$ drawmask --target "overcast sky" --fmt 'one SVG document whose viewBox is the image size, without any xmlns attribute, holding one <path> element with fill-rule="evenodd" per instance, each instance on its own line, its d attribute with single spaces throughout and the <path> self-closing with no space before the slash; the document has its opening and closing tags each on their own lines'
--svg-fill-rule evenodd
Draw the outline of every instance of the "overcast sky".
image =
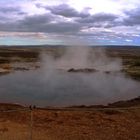
<svg viewBox="0 0 140 140">
<path fill-rule="evenodd" d="M 75 42 L 79 42 L 87 44 L 119 44 L 126 45 L 124 44 L 133 45 L 140 45 L 140 0 L 78 0 L 0 0 L 0 44 L 9 44 L 7 45 L 17 44 L 69 44 L 75 40 Z"/>
</svg>

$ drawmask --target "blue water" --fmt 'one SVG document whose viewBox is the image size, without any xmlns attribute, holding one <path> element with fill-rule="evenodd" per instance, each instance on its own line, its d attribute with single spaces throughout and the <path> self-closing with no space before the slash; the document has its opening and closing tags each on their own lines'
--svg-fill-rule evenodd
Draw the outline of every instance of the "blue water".
<svg viewBox="0 0 140 140">
<path fill-rule="evenodd" d="M 140 95 L 140 83 L 132 80 L 130 78 L 126 78 L 123 74 L 106 74 L 98 72 L 91 74 L 77 74 L 58 71 L 52 72 L 54 71 L 47 72 L 40 69 L 32 71 L 23 71 L 25 72 L 20 71 L 16 72 L 6 75 L 0 76 L 0 102 L 6 102 L 24 104 L 28 105 L 47 106 L 61 106 L 78 105 L 105 104 L 116 101 L 126 99 L 130 99 L 136 97 Z"/>
</svg>

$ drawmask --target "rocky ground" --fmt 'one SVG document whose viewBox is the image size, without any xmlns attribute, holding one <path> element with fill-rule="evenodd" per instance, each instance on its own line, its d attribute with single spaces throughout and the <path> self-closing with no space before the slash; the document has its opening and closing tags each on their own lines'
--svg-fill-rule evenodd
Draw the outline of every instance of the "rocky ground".
<svg viewBox="0 0 140 140">
<path fill-rule="evenodd" d="M 0 111 L 8 110 L 9 112 L 0 112 L 0 140 L 23 140 L 31 138 L 31 125 L 32 127 L 32 139 L 35 140 L 94 140 L 92 139 L 99 140 L 140 140 L 140 134 L 139 132 L 140 128 L 140 97 L 132 100 L 119 102 L 106 106 L 91 106 L 85 107 L 87 106 L 60 108 L 37 108 L 35 107 L 32 111 L 32 119 L 31 118 L 31 112 L 30 108 L 12 104 L 0 104 Z M 10 112 L 11 110 L 19 110 L 21 111 Z"/>
</svg>

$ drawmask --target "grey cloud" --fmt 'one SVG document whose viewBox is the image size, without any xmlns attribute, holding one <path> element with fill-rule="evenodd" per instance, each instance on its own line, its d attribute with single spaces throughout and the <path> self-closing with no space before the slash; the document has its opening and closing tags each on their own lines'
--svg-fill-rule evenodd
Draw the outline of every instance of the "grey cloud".
<svg viewBox="0 0 140 140">
<path fill-rule="evenodd" d="M 48 14 L 44 14 L 42 15 L 38 15 L 28 16 L 24 18 L 24 19 L 20 21 L 21 23 L 22 24 L 28 26 L 43 25 L 45 22 L 45 24 L 51 22 L 52 21 L 54 17 L 52 15 Z"/>
<path fill-rule="evenodd" d="M 66 4 L 60 4 L 62 5 L 54 6 L 46 6 L 45 8 L 46 10 L 50 10 L 53 14 L 58 15 L 65 17 L 70 17 L 68 18 L 77 17 L 86 17 L 90 15 L 88 12 L 88 8 L 86 8 L 81 12 L 76 11 L 75 9 Z"/>
<path fill-rule="evenodd" d="M 7 7 L 0 6 L 0 11 L 1 13 L 5 13 L 18 12 L 20 11 L 20 8 L 16 7 L 9 6 Z"/>
<path fill-rule="evenodd" d="M 59 20 L 58 17 L 55 16 L 51 14 L 45 14 L 43 15 L 38 15 L 27 17 L 24 19 L 20 21 L 20 25 L 22 30 L 36 32 L 36 31 L 39 32 L 57 33 L 75 32 L 79 30 L 80 30 L 80 24 L 72 22 L 64 22 L 66 21 L 62 22 L 56 20 Z"/>
<path fill-rule="evenodd" d="M 80 30 L 80 28 L 79 24 L 66 22 L 61 22 L 59 23 L 48 23 L 36 24 L 32 25 L 30 24 L 26 25 L 22 24 L 21 29 L 24 31 L 39 32 L 54 33 L 71 33 L 76 32 Z"/>
<path fill-rule="evenodd" d="M 33 32 L 41 32 L 61 34 L 75 34 L 81 33 L 81 29 L 88 29 L 94 27 L 98 28 L 102 27 L 107 28 L 114 26 L 116 26 L 115 20 L 118 18 L 116 15 L 110 14 L 102 13 L 91 15 L 88 12 L 89 8 L 85 8 L 82 12 L 79 12 L 72 8 L 67 5 L 63 5 L 45 7 L 46 10 L 47 8 L 52 12 L 46 12 L 45 14 L 37 15 L 33 15 L 31 16 L 27 15 L 21 20 L 7 20 L 7 22 L 3 23 L 4 22 L 0 22 L 0 30 L 3 31 L 14 31 Z M 66 21 L 63 17 L 73 18 L 73 22 L 69 21 Z M 61 15 L 62 17 L 58 16 Z"/>
<path fill-rule="evenodd" d="M 80 29 L 82 26 L 78 23 L 75 22 L 57 21 L 57 17 L 54 16 L 50 14 L 43 14 L 45 15 L 40 15 L 28 16 L 21 20 L 13 22 L 1 23 L 0 24 L 0 30 L 3 31 L 15 31 L 32 32 L 38 32 L 55 33 L 74 33 L 80 31 Z"/>
<path fill-rule="evenodd" d="M 126 26 L 131 26 L 140 25 L 140 8 L 137 8 L 137 9 L 129 11 L 125 11 L 125 13 L 127 16 L 128 17 L 124 19 L 122 24 Z"/>
<path fill-rule="evenodd" d="M 100 13 L 99 14 L 95 14 L 91 16 L 89 16 L 85 18 L 81 18 L 77 20 L 78 22 L 85 23 L 93 23 L 106 22 L 111 22 L 118 18 L 118 16 L 112 14 Z"/>
<path fill-rule="evenodd" d="M 86 7 L 88 8 L 83 9 L 83 11 L 79 12 L 73 8 L 66 4 L 63 4 L 55 6 L 44 6 L 37 4 L 36 3 L 37 8 L 45 8 L 46 10 L 46 14 L 28 16 L 30 15 L 21 16 L 24 14 L 19 7 L 15 7 L 9 6 L 0 8 L 0 16 L 3 17 L 3 21 L 6 21 L 4 22 L 0 22 L 0 30 L 2 31 L 6 30 L 7 31 L 21 31 L 30 32 L 28 31 L 34 32 L 38 32 L 57 33 L 64 33 L 75 34 L 85 27 L 88 29 L 89 28 L 94 27 L 99 28 L 101 27 L 108 28 L 112 26 L 117 26 L 113 22 L 118 18 L 116 15 L 103 13 L 95 14 L 93 15 L 89 14 L 89 12 L 90 8 Z M 4 16 L 8 18 L 4 18 L 1 14 L 2 12 L 3 14 L 5 10 L 8 13 Z M 69 21 L 66 21 L 64 17 L 66 17 L 70 19 L 73 19 L 73 22 Z M 11 17 L 15 16 L 16 14 L 16 20 L 15 20 Z M 11 12 L 16 12 L 13 14 L 8 14 Z M 10 16 L 5 16 L 7 15 L 12 15 Z"/>
<path fill-rule="evenodd" d="M 12 20 L 8 21 L 5 23 L 0 22 L 0 30 L 3 31 L 26 31 L 24 32 L 31 31 L 39 31 L 42 26 L 44 27 L 44 23 L 45 24 L 50 22 L 52 17 L 51 16 L 46 14 L 47 15 L 43 14 L 45 15 L 40 15 L 26 16 L 24 19 L 15 21 Z"/>
<path fill-rule="evenodd" d="M 27 13 L 25 12 L 23 12 L 21 8 L 18 6 L 19 7 L 15 6 L 4 6 L 6 7 L 0 6 L 0 14 L 7 14 L 8 15 L 9 14 L 15 14 L 22 15 Z M 6 16 L 6 15 L 5 15 L 5 16 Z"/>
<path fill-rule="evenodd" d="M 0 21 L 0 31 L 6 31 L 10 32 L 13 31 L 19 31 L 20 27 L 19 29 L 18 24 L 17 22 L 13 22 L 1 23 Z"/>
<path fill-rule="evenodd" d="M 20 9 L 20 7 L 12 6 L 8 6 L 2 7 L 4 6 L 0 5 L 0 20 L 1 18 L 0 23 L 10 24 L 8 23 L 12 21 L 18 20 L 19 17 L 19 19 L 25 15 L 27 14 L 21 10 L 23 9 Z"/>
<path fill-rule="evenodd" d="M 63 22 L 59 22 L 61 23 L 50 24 L 45 27 L 47 27 L 46 31 L 49 32 L 64 33 L 74 33 L 80 31 L 81 25 L 77 23 Z"/>
<path fill-rule="evenodd" d="M 21 31 L 30 32 L 28 31 L 35 32 L 39 32 L 56 33 L 64 33 L 75 34 L 79 32 L 84 27 L 88 28 L 86 29 L 93 27 L 99 28 L 99 27 L 103 26 L 103 25 L 105 21 L 107 22 L 112 20 L 110 19 L 115 19 L 116 17 L 112 15 L 107 15 L 103 14 L 94 15 L 94 21 L 92 24 L 92 20 L 90 24 L 89 20 L 85 20 L 88 18 L 79 18 L 79 20 L 75 20 L 75 22 L 73 22 L 63 21 L 63 22 L 59 20 L 60 18 L 56 15 L 51 14 L 53 13 L 45 13 L 47 14 L 39 15 L 27 16 L 23 19 L 18 21 L 12 22 L 8 22 L 4 24 L 2 22 L 0 25 L 0 30 L 5 31 L 3 30 L 10 31 Z M 93 19 L 93 16 L 91 16 L 92 17 Z M 101 17 L 99 16 L 101 15 Z M 108 18 L 105 18 L 106 17 Z M 101 23 L 98 23 L 99 22 Z"/>
</svg>

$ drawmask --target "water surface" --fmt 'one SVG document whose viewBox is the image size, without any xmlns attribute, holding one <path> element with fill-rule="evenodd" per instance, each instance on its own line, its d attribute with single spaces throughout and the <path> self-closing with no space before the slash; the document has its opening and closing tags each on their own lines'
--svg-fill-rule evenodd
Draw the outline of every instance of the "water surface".
<svg viewBox="0 0 140 140">
<path fill-rule="evenodd" d="M 19 71 L 5 75 L 0 77 L 0 102 L 6 102 L 24 104 L 28 105 L 47 106 L 63 106 L 78 105 L 105 104 L 116 101 L 128 99 L 136 97 L 140 95 L 140 82 L 137 82 L 127 77 L 120 73 L 116 74 L 107 74 L 100 72 L 96 72 L 92 74 L 74 73 L 69 73 L 64 71 L 56 70 L 57 71 L 37 69 L 39 70 L 23 71 Z"/>
</svg>

